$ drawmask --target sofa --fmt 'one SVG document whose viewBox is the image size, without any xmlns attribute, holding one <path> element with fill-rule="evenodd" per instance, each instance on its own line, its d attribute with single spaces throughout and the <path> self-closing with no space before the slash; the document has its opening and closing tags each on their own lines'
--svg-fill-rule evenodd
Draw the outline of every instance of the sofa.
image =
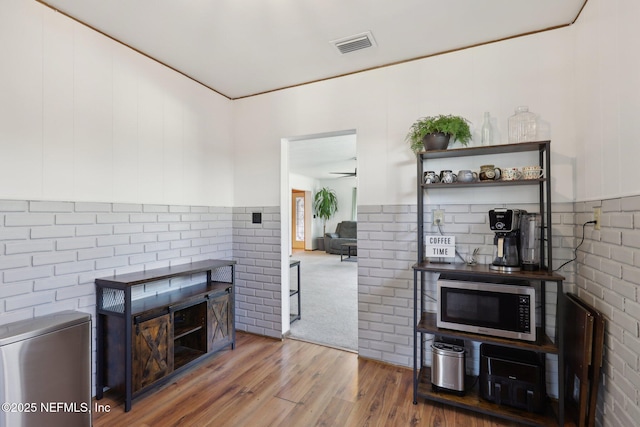
<svg viewBox="0 0 640 427">
<path fill-rule="evenodd" d="M 334 233 L 325 233 L 324 239 L 325 251 L 332 254 L 341 254 L 341 245 L 345 243 L 357 243 L 357 221 L 343 221 L 337 224 L 336 229 Z M 352 247 L 351 252 L 352 255 L 357 255 L 357 250 Z"/>
</svg>

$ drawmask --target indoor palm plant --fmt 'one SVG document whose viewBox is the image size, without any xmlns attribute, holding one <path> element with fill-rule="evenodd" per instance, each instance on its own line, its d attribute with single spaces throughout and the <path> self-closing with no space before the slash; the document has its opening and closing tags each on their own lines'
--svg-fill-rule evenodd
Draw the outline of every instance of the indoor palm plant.
<svg viewBox="0 0 640 427">
<path fill-rule="evenodd" d="M 338 200 L 335 191 L 326 187 L 321 188 L 314 196 L 313 208 L 316 215 L 323 220 L 323 237 L 326 233 L 326 223 L 338 210 Z"/>
<path fill-rule="evenodd" d="M 468 120 L 460 116 L 449 115 L 426 116 L 413 123 L 406 137 L 406 139 L 410 144 L 412 150 L 416 153 L 423 150 L 441 150 L 446 149 L 451 139 L 458 141 L 464 146 L 468 144 L 471 138 L 471 134 Z"/>
</svg>

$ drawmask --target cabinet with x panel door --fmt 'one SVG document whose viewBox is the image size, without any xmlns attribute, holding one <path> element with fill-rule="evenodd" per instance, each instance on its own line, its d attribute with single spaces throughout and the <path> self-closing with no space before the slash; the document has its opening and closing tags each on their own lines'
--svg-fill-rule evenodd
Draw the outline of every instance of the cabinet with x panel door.
<svg viewBox="0 0 640 427">
<path fill-rule="evenodd" d="M 96 331 L 97 339 L 96 399 L 102 399 L 105 387 L 124 394 L 125 411 L 129 411 L 136 396 L 166 382 L 175 374 L 197 363 L 205 357 L 223 349 L 228 346 L 235 348 L 234 305 L 234 261 L 208 260 L 169 267 L 96 279 L 97 301 Z"/>
<path fill-rule="evenodd" d="M 169 374 L 173 369 L 173 353 L 171 343 L 173 329 L 171 323 L 171 316 L 168 314 L 145 320 L 136 325 L 136 331 L 134 335 L 133 354 L 134 358 L 133 375 L 133 390 L 138 391 Z"/>
<path fill-rule="evenodd" d="M 209 300 L 207 305 L 208 313 L 208 344 L 207 351 L 212 352 L 224 347 L 231 343 L 234 336 L 233 323 L 230 317 L 234 311 L 232 307 L 233 301 L 226 292 L 225 294 L 214 296 Z"/>
</svg>

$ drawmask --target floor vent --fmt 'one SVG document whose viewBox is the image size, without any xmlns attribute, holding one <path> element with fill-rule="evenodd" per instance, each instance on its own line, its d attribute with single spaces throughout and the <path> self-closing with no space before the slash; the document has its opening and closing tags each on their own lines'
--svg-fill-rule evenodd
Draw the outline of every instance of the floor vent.
<svg viewBox="0 0 640 427">
<path fill-rule="evenodd" d="M 370 31 L 367 32 L 331 41 L 330 43 L 334 45 L 338 51 L 342 54 L 344 54 L 372 47 L 376 47 L 375 41 Z"/>
</svg>

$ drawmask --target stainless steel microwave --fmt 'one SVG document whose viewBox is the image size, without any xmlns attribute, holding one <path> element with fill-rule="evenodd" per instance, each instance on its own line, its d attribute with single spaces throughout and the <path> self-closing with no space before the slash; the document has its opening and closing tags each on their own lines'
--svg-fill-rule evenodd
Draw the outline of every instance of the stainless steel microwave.
<svg viewBox="0 0 640 427">
<path fill-rule="evenodd" d="M 437 283 L 437 327 L 506 338 L 519 339 L 529 341 L 536 341 L 536 296 L 534 287 L 520 284 L 501 284 L 453 280 L 440 278 Z"/>
</svg>

